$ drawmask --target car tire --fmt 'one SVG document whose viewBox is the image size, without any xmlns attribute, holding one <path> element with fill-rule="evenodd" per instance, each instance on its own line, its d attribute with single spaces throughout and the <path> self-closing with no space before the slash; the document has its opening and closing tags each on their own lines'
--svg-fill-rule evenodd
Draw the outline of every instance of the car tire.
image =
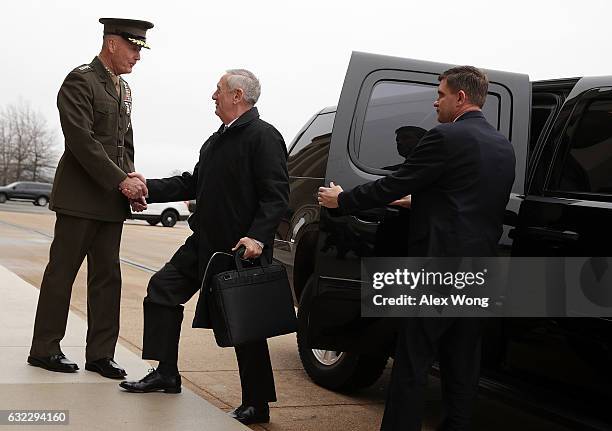
<svg viewBox="0 0 612 431">
<path fill-rule="evenodd" d="M 48 203 L 48 198 L 45 196 L 38 196 L 34 202 L 34 204 L 37 206 L 41 206 L 43 207 L 47 205 Z"/>
<path fill-rule="evenodd" d="M 298 323 L 297 340 L 299 356 L 306 372 L 313 382 L 325 388 L 336 391 L 349 391 L 361 389 L 370 386 L 376 382 L 382 374 L 388 361 L 388 355 L 373 355 L 350 352 L 338 352 L 314 349 L 308 348 L 306 339 L 308 313 L 298 310 Z M 305 293 L 312 284 L 312 275 L 304 290 Z"/>
<path fill-rule="evenodd" d="M 7 197 L 6 194 L 2 193 L 0 193 L 0 203 L 5 203 L 7 201 Z"/>
<path fill-rule="evenodd" d="M 178 215 L 176 211 L 172 210 L 165 210 L 161 215 L 161 222 L 163 226 L 168 227 L 173 227 L 176 223 L 178 219 Z"/>
<path fill-rule="evenodd" d="M 157 224 L 161 221 L 158 219 L 146 219 L 147 223 L 151 225 L 152 226 L 158 225 Z"/>
</svg>

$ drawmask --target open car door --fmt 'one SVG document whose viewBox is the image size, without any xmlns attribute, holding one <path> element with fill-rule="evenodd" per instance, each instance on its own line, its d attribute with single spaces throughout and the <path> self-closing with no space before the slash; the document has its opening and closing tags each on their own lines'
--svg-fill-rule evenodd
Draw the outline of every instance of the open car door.
<svg viewBox="0 0 612 431">
<path fill-rule="evenodd" d="M 327 185 L 331 181 L 347 189 L 388 174 L 405 160 L 401 146 L 401 135 L 405 130 L 418 137 L 438 124 L 433 104 L 437 97 L 438 76 L 454 65 L 354 52 L 351 58 L 341 93 L 334 124 L 325 181 Z M 303 297 L 302 322 L 307 322 L 307 345 L 312 348 L 356 352 L 383 352 L 393 341 L 393 332 L 387 328 L 390 319 L 360 318 L 360 263 L 362 257 L 402 255 L 401 244 L 406 244 L 408 228 L 402 222 L 402 211 L 395 208 L 383 207 L 350 216 L 339 216 L 322 207 L 314 279 Z M 519 206 L 517 197 L 524 193 L 525 171 L 529 134 L 530 108 L 530 83 L 527 75 L 486 70 L 490 82 L 488 95 L 483 111 L 488 121 L 512 142 L 516 155 L 516 177 L 508 210 L 516 212 L 509 220 L 516 220 Z"/>
</svg>

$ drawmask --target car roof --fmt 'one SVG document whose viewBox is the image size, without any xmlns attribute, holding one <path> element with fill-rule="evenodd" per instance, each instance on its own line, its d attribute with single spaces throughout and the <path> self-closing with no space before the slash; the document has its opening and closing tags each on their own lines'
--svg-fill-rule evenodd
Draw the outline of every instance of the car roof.
<svg viewBox="0 0 612 431">
<path fill-rule="evenodd" d="M 337 106 L 329 106 L 320 110 L 318 114 L 335 113 L 337 110 Z"/>
</svg>

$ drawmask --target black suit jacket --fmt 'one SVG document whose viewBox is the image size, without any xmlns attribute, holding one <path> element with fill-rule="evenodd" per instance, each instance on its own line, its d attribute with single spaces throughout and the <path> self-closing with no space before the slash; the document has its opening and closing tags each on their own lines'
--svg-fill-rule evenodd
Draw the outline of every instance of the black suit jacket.
<svg viewBox="0 0 612 431">
<path fill-rule="evenodd" d="M 282 216 L 287 210 L 289 193 L 286 146 L 280 133 L 271 125 L 260 119 L 256 107 L 241 115 L 225 132 L 222 126 L 202 145 L 198 162 L 195 166 L 192 174 L 186 172 L 181 175 L 163 179 L 147 180 L 147 186 L 149 191 L 148 202 L 161 202 L 197 199 L 195 211 L 188 223 L 195 234 L 187 240 L 188 247 L 182 247 L 170 261 L 180 268 L 192 265 L 197 258 L 200 270 L 205 267 L 211 255 L 216 251 L 229 252 L 241 237 L 248 236 L 265 244 L 264 252 L 271 257 L 275 232 Z M 197 246 L 197 256 L 192 252 Z"/>
<path fill-rule="evenodd" d="M 427 132 L 403 165 L 395 172 L 374 182 L 367 183 L 340 194 L 339 199 L 340 212 L 347 213 L 385 205 L 408 194 L 412 194 L 412 207 L 408 242 L 410 256 L 495 256 L 496 246 L 502 233 L 504 213 L 514 179 L 515 158 L 513 149 L 509 141 L 489 124 L 480 111 L 471 111 L 464 114 L 453 123 L 441 124 Z"/>
</svg>

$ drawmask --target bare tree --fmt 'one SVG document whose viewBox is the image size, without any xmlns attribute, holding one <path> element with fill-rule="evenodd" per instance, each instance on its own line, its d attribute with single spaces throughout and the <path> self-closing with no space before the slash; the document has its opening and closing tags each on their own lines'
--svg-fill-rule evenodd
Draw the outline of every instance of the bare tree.
<svg viewBox="0 0 612 431">
<path fill-rule="evenodd" d="M 54 135 L 49 129 L 44 118 L 38 113 L 34 112 L 28 104 L 21 103 L 16 105 L 9 105 L 0 111 L 0 181 L 5 184 L 14 181 L 26 180 L 39 181 L 50 181 L 53 176 L 53 170 L 56 164 L 57 158 Z"/>
<path fill-rule="evenodd" d="M 30 169 L 32 181 L 48 181 L 52 179 L 54 174 L 55 168 L 57 164 L 57 153 L 55 149 L 55 144 L 48 131 L 43 129 L 41 136 L 41 139 L 34 140 L 31 150 Z"/>
<path fill-rule="evenodd" d="M 9 171 L 12 158 L 12 149 L 13 145 L 9 122 L 5 118 L 4 113 L 0 111 L 0 184 L 5 184 L 9 183 Z"/>
</svg>

